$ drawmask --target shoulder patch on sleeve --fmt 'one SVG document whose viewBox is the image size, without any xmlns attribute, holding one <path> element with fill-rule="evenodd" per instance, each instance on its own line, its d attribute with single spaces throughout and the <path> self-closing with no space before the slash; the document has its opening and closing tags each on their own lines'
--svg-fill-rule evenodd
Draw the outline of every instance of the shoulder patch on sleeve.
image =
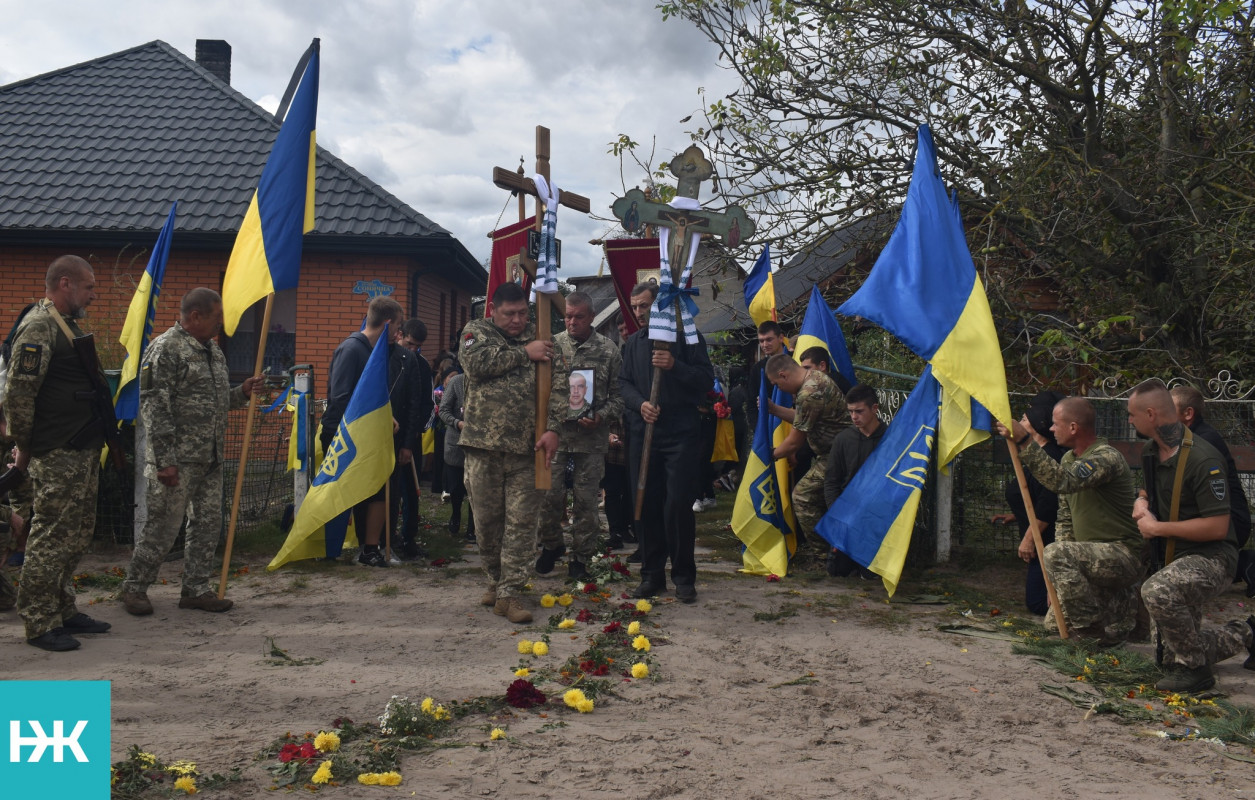
<svg viewBox="0 0 1255 800">
<path fill-rule="evenodd" d="M 465 335 L 463 339 L 462 348 L 467 351 L 471 350 L 477 343 L 476 335 L 472 332 Z"/>
<path fill-rule="evenodd" d="M 28 375 L 38 375 L 42 354 L 42 345 L 34 344 L 22 344 L 16 360 L 17 374 Z"/>
<path fill-rule="evenodd" d="M 1088 459 L 1076 462 L 1074 469 L 1077 477 L 1084 479 L 1089 477 L 1096 471 L 1096 466 L 1092 460 Z"/>
<path fill-rule="evenodd" d="M 1219 501 L 1225 501 L 1227 493 L 1227 480 L 1222 476 L 1220 477 L 1214 477 L 1209 480 L 1209 487 L 1214 497 Z"/>
<path fill-rule="evenodd" d="M 144 363 L 141 368 L 139 379 L 139 385 L 141 390 L 148 390 L 152 388 L 152 376 L 151 363 Z"/>
</svg>

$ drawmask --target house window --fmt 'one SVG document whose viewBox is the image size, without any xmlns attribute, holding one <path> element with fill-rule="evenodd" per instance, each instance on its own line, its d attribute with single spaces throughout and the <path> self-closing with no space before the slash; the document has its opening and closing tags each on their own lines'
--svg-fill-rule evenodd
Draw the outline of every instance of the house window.
<svg viewBox="0 0 1255 800">
<path fill-rule="evenodd" d="M 263 368 L 272 376 L 284 376 L 295 362 L 297 317 L 296 312 L 296 288 L 276 293 L 272 310 Z M 253 374 L 256 363 L 258 333 L 263 322 L 265 301 L 261 300 L 243 314 L 234 336 L 225 339 L 223 347 L 231 376 L 245 376 Z"/>
</svg>

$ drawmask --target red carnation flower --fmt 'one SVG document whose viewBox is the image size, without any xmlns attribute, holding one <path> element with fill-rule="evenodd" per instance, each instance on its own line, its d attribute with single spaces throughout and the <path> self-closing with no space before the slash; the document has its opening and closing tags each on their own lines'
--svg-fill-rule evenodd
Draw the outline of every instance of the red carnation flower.
<svg viewBox="0 0 1255 800">
<path fill-rule="evenodd" d="M 506 692 L 506 701 L 510 706 L 522 709 L 526 709 L 546 704 L 546 696 L 535 687 L 530 681 L 519 678 L 509 685 Z"/>
</svg>

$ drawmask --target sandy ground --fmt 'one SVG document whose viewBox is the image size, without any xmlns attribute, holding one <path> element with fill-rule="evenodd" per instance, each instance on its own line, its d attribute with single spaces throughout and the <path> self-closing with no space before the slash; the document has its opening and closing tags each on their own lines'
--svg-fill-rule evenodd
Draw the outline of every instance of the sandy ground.
<svg viewBox="0 0 1255 800">
<path fill-rule="evenodd" d="M 734 573 L 735 565 L 707 558 L 699 563 L 699 603 L 687 607 L 667 596 L 650 615 L 655 680 L 631 681 L 589 714 L 523 712 L 497 721 L 510 738 L 480 747 L 443 748 L 404 755 L 400 788 L 345 786 L 323 789 L 326 797 L 733 798 L 781 797 L 940 798 L 1255 798 L 1255 766 L 1226 758 L 1212 744 L 1151 739 L 1107 716 L 1085 719 L 1084 712 L 1039 690 L 1041 682 L 1063 682 L 1060 675 L 1024 656 L 1013 655 L 1007 642 L 942 633 L 937 625 L 962 621 L 955 606 L 885 604 L 880 587 L 850 580 L 768 581 Z M 241 798 L 272 797 L 271 780 L 253 756 L 285 731 L 318 731 L 343 714 L 360 721 L 376 717 L 392 694 L 451 700 L 503 693 L 519 660 L 515 640 L 526 633 L 477 604 L 483 586 L 473 548 L 453 568 L 407 567 L 382 570 L 347 565 L 316 571 L 285 570 L 268 574 L 258 562 L 230 585 L 237 608 L 223 615 L 177 610 L 179 561 L 162 567 L 169 584 L 152 589 L 155 616 L 131 618 L 106 591 L 89 591 L 88 613 L 114 623 L 108 635 L 85 637 L 80 651 L 48 654 L 25 645 L 16 613 L 0 614 L 0 674 L 7 678 L 111 680 L 114 758 L 136 743 L 168 760 L 191 759 L 207 773 L 242 766 L 246 778 L 206 796 Z M 1236 659 L 1219 667 L 1220 686 L 1237 702 L 1255 706 L 1255 676 Z M 267 636 L 294 657 L 324 659 L 318 666 L 278 667 L 264 663 Z M 1217 619 L 1247 614 L 1249 603 L 1235 587 L 1217 603 Z M 488 719 L 465 720 L 454 739 L 487 743 Z M 582 647 L 563 631 L 553 637 L 553 664 Z M 756 622 L 755 612 L 779 612 L 790 603 L 796 615 Z M 95 570 L 125 562 L 93 555 L 83 566 Z M 537 593 L 562 589 L 557 578 L 537 578 Z M 815 682 L 781 685 L 812 673 Z"/>
</svg>

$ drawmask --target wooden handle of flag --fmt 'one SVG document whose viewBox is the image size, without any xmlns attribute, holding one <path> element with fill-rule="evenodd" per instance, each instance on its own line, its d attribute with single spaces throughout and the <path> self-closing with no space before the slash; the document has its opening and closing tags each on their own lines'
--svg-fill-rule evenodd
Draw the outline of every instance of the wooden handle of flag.
<svg viewBox="0 0 1255 800">
<path fill-rule="evenodd" d="M 239 465 L 237 472 L 218 591 L 218 598 L 223 599 L 226 593 L 229 568 L 233 547 L 233 542 L 238 520 L 243 485 L 250 446 L 254 418 L 258 397 L 258 391 L 250 394 Z M 264 359 L 275 293 L 271 292 L 266 298 L 255 366 L 254 375 L 261 376 L 264 365 Z"/>
<path fill-rule="evenodd" d="M 1044 548 L 1035 511 L 1030 494 L 1025 473 L 1016 444 L 1012 438 L 1012 428 L 1007 428 L 1007 444 L 1029 521 L 1029 529 L 1032 535 L 1047 592 L 1050 605 L 1054 612 L 1060 638 L 1067 639 L 1069 635 L 1063 613 L 1059 603 L 1055 588 L 1046 568 L 1044 560 Z"/>
</svg>

